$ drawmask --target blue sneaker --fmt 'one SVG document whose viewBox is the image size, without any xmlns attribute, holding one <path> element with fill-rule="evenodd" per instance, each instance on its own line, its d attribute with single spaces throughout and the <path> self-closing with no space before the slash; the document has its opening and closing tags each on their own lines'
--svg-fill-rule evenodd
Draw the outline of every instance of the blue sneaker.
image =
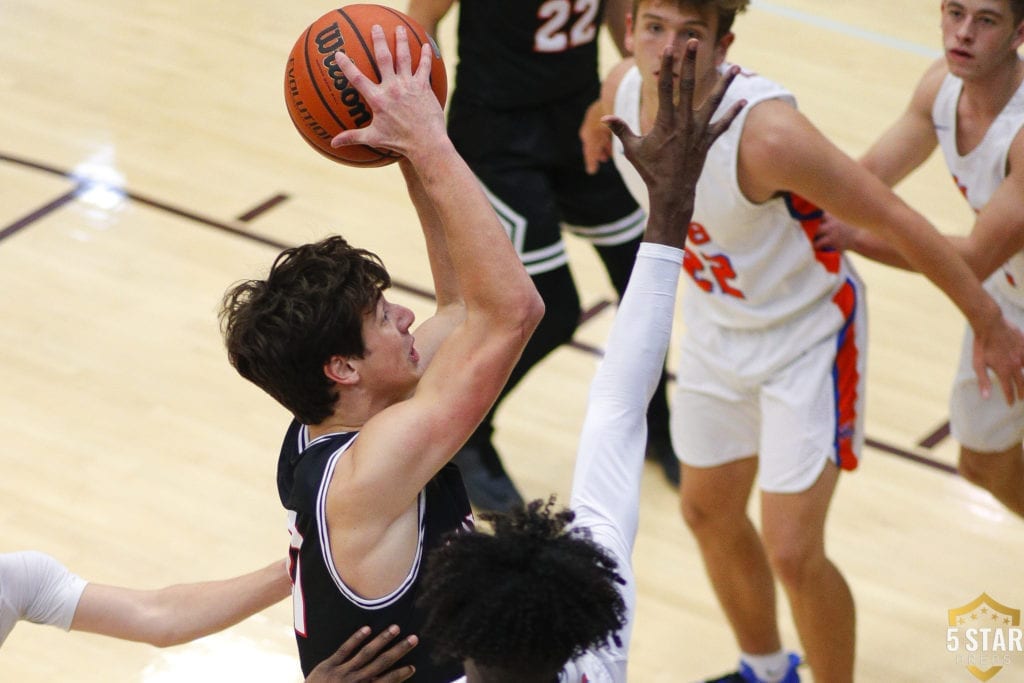
<svg viewBox="0 0 1024 683">
<path fill-rule="evenodd" d="M 739 671 L 734 672 L 718 678 L 713 679 L 709 679 L 704 683 L 766 683 L 758 678 L 749 665 L 741 659 Z M 801 662 L 800 656 L 795 653 L 788 653 L 788 667 L 785 674 L 779 683 L 800 683 L 800 678 L 797 669 Z"/>
</svg>

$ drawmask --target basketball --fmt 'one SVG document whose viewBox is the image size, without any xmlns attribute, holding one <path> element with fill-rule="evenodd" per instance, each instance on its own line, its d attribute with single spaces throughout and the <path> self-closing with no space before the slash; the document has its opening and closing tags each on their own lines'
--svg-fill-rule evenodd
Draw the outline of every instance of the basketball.
<svg viewBox="0 0 1024 683">
<path fill-rule="evenodd" d="M 434 55 L 430 77 L 431 87 L 443 107 L 447 94 L 447 78 L 444 64 L 437 46 L 418 23 L 400 11 L 376 4 L 352 4 L 329 12 L 317 19 L 300 35 L 289 54 L 284 82 L 284 93 L 290 118 L 302 137 L 316 150 L 331 160 L 350 166 L 376 167 L 394 163 L 401 156 L 388 150 L 362 145 L 350 145 L 333 149 L 329 143 L 341 131 L 368 126 L 372 119 L 372 111 L 361 95 L 349 82 L 335 62 L 335 52 L 344 52 L 365 75 L 378 84 L 381 78 L 374 54 L 371 33 L 372 25 L 382 25 L 393 55 L 395 48 L 395 28 L 406 26 L 414 70 L 419 62 L 422 44 L 430 43 Z"/>
</svg>

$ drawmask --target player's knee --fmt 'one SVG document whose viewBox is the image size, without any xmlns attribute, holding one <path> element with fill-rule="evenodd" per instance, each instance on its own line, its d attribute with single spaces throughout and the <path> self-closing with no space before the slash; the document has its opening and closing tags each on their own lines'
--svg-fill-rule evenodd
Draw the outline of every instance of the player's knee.
<svg viewBox="0 0 1024 683">
<path fill-rule="evenodd" d="M 723 510 L 711 501 L 693 496 L 683 494 L 681 498 L 680 508 L 683 520 L 693 533 L 698 536 L 705 534 L 715 534 L 720 527 L 727 523 L 723 518 Z"/>
<path fill-rule="evenodd" d="M 809 580 L 813 580 L 815 569 L 823 562 L 827 562 L 821 549 L 815 545 L 798 542 L 786 542 L 782 543 L 766 543 L 766 550 L 769 562 L 773 572 L 784 585 L 791 589 L 798 589 Z"/>
</svg>

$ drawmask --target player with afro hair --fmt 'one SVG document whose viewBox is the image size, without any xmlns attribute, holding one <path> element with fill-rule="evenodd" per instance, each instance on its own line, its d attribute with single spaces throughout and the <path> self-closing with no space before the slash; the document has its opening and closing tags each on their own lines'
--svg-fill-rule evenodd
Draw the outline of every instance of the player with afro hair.
<svg viewBox="0 0 1024 683">
<path fill-rule="evenodd" d="M 447 544 L 436 549 L 430 558 L 419 605 L 425 612 L 424 641 L 437 655 L 465 660 L 467 671 L 475 667 L 489 681 L 553 681 L 565 663 L 592 648 L 599 648 L 611 640 L 622 645 L 615 633 L 625 625 L 626 607 L 617 585 L 626 583 L 616 570 L 619 563 L 591 539 L 588 529 L 569 526 L 576 514 L 569 509 L 555 510 L 553 496 L 546 502 L 536 499 L 522 509 L 503 514 L 484 514 L 480 518 L 493 524 L 493 534 L 480 531 L 454 533 Z"/>
</svg>

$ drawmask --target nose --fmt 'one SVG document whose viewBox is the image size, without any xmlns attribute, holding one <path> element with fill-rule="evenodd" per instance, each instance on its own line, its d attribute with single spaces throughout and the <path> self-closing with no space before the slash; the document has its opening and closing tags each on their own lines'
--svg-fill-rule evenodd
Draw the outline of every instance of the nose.
<svg viewBox="0 0 1024 683">
<path fill-rule="evenodd" d="M 687 41 L 687 37 L 674 34 L 670 34 L 666 42 L 665 48 L 669 48 L 676 57 L 679 57 L 685 50 L 685 46 Z"/>
<path fill-rule="evenodd" d="M 411 309 L 403 306 L 397 306 L 398 310 L 398 325 L 401 332 L 405 333 L 412 325 L 415 319 L 415 315 Z"/>
<path fill-rule="evenodd" d="M 969 16 L 966 20 L 961 21 L 956 31 L 956 37 L 963 42 L 971 42 L 973 38 L 974 28 L 974 21 Z"/>
</svg>

